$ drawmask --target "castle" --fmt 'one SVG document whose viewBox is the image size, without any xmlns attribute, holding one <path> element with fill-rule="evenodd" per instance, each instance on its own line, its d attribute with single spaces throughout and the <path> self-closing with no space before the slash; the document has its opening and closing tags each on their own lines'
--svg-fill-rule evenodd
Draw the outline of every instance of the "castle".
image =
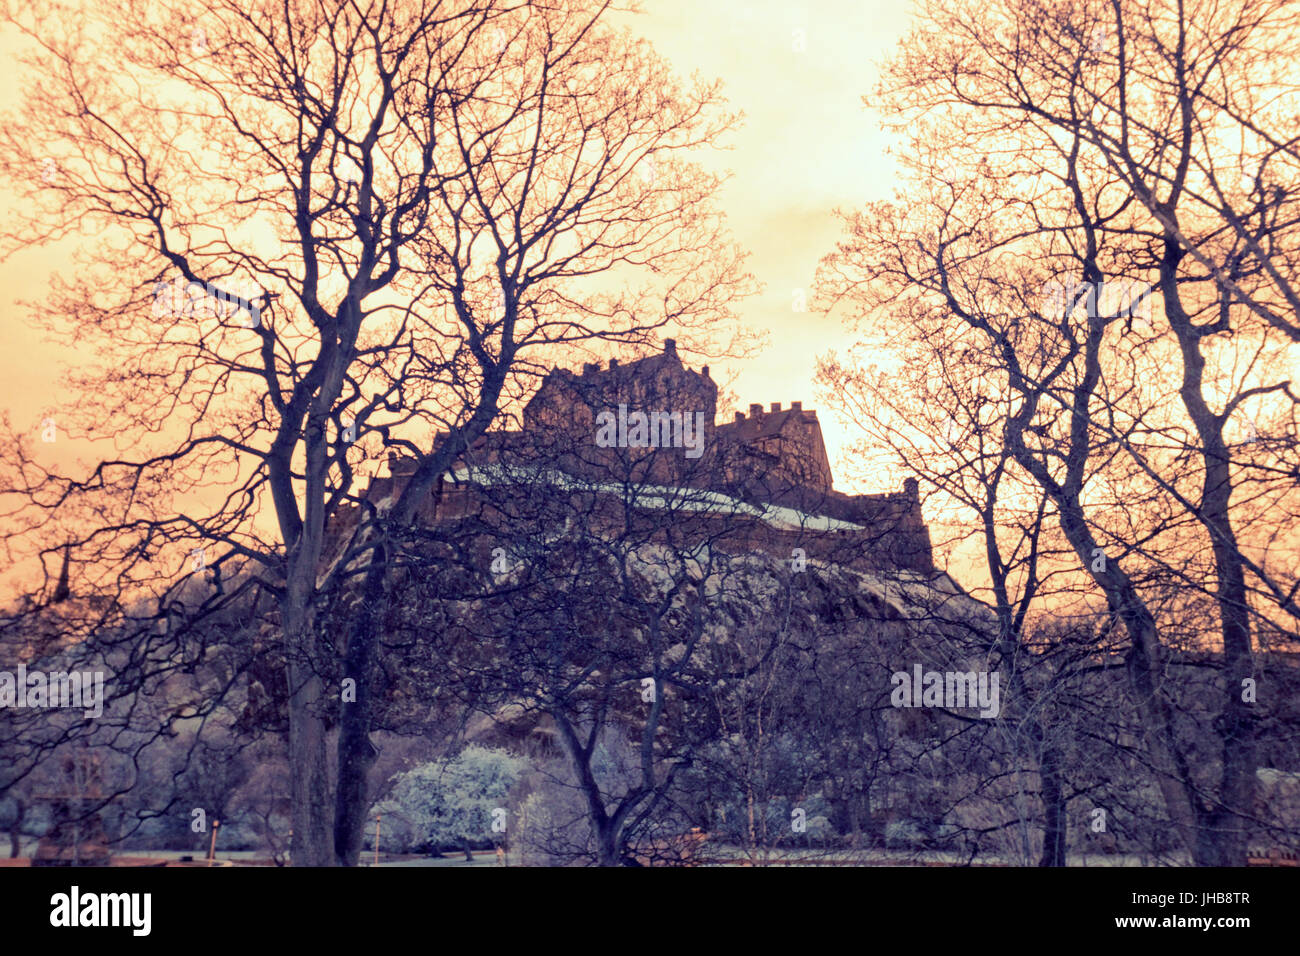
<svg viewBox="0 0 1300 956">
<path fill-rule="evenodd" d="M 629 363 L 585 364 L 581 372 L 552 368 L 522 412 L 522 429 L 491 431 L 472 446 L 448 475 L 443 477 L 420 512 L 420 521 L 443 523 L 483 511 L 487 484 L 501 484 L 503 472 L 515 475 L 523 462 L 623 499 L 632 487 L 649 509 L 669 490 L 698 497 L 691 521 L 725 523 L 737 547 L 788 559 L 797 547 L 808 557 L 871 570 L 934 573 L 930 536 L 921 514 L 917 483 L 909 478 L 900 494 L 850 495 L 836 491 L 817 413 L 794 401 L 790 406 L 750 404 L 748 414 L 736 411 L 732 421 L 717 423 L 717 388 L 706 365 L 697 372 L 684 366 L 670 337 L 661 352 Z M 389 475 L 374 478 L 364 496 L 377 506 L 399 492 L 415 469 L 415 460 L 390 456 Z M 356 505 L 334 522 L 336 535 L 355 523 Z"/>
</svg>

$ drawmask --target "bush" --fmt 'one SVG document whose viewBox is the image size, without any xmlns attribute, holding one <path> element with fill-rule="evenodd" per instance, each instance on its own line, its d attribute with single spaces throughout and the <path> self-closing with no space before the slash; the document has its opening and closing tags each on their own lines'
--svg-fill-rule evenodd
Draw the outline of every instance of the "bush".
<svg viewBox="0 0 1300 956">
<path fill-rule="evenodd" d="M 394 778 L 394 785 L 388 797 L 373 806 L 371 815 L 382 815 L 381 848 L 391 852 L 433 852 L 443 849 L 490 845 L 502 835 L 492 830 L 494 811 L 505 811 L 511 791 L 528 768 L 527 761 L 501 750 L 469 746 L 456 756 L 423 764 Z"/>
</svg>

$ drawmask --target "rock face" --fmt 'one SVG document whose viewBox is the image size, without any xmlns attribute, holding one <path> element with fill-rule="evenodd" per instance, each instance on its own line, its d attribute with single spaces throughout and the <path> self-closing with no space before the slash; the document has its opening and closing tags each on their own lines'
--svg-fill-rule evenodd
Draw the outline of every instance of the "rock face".
<svg viewBox="0 0 1300 956">
<path fill-rule="evenodd" d="M 669 339 L 662 353 L 626 365 L 550 371 L 525 409 L 519 431 L 495 431 L 472 446 L 433 489 L 412 527 L 382 529 L 400 542 L 378 638 L 376 685 L 386 689 L 374 710 L 374 728 L 397 733 L 455 721 L 460 707 L 476 716 L 460 730 L 470 739 L 555 763 L 542 776 L 564 778 L 518 814 L 535 826 L 546 806 L 555 818 L 584 820 L 584 804 L 563 802 L 582 789 L 575 763 L 606 760 L 601 778 L 617 789 L 644 785 L 646 739 L 654 774 L 692 765 L 714 783 L 682 779 L 675 800 L 685 808 L 655 823 L 677 833 L 720 817 L 701 795 L 734 778 L 736 734 L 751 726 L 751 691 L 767 708 L 778 707 L 781 730 L 749 742 L 824 756 L 824 808 L 850 833 L 901 817 L 922 790 L 888 755 L 927 751 L 941 719 L 934 710 L 899 710 L 890 703 L 891 674 L 923 660 L 930 669 L 970 670 L 988 646 L 987 610 L 935 569 L 914 481 L 897 494 L 853 496 L 835 491 L 817 414 L 799 405 L 758 407 L 718 423 L 717 388 L 706 370 L 687 369 Z M 410 480 L 416 462 L 391 458 L 389 475 L 373 481 L 362 504 L 334 518 L 336 563 L 362 514 L 381 513 Z"/>
<path fill-rule="evenodd" d="M 794 401 L 789 407 L 753 405 L 724 424 L 717 424 L 717 389 L 707 366 L 696 372 L 684 366 L 670 338 L 661 353 L 627 364 L 585 365 L 581 373 L 554 368 L 524 409 L 522 430 L 492 432 L 476 443 L 438 487 L 420 518 L 435 523 L 485 513 L 505 486 L 535 487 L 619 498 L 618 512 L 631 494 L 638 507 L 676 509 L 670 520 L 681 522 L 688 514 L 706 538 L 724 528 L 736 542 L 730 550 L 757 551 L 788 560 L 799 548 L 806 557 L 864 569 L 934 574 L 930 535 L 922 517 L 916 481 L 908 479 L 900 493 L 850 496 L 835 490 L 817 413 Z M 374 480 L 365 495 L 376 505 L 398 493 L 414 469 L 413 460 L 390 458 L 390 475 Z M 356 508 L 335 515 L 333 531 L 339 537 L 356 522 Z M 590 511 L 597 519 L 602 509 L 596 504 Z"/>
</svg>

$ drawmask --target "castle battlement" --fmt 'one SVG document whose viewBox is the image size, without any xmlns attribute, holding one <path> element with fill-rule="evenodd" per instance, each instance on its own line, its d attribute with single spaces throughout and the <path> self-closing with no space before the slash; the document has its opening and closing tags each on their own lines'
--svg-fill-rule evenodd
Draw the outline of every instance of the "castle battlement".
<svg viewBox="0 0 1300 956">
<path fill-rule="evenodd" d="M 693 489 L 736 504 L 712 519 L 702 515 L 692 519 L 705 523 L 723 517 L 734 523 L 749 521 L 753 528 L 741 534 L 752 548 L 789 556 L 792 546 L 840 563 L 928 572 L 934 570 L 929 535 L 921 514 L 917 482 L 909 477 L 901 492 L 853 496 L 836 491 L 817 413 L 798 402 L 749 405 L 748 414 L 736 410 L 731 421 L 717 423 L 717 388 L 706 365 L 696 372 L 682 364 L 673 339 L 666 339 L 662 352 L 632 362 L 584 363 L 580 373 L 559 367 L 549 372 L 523 410 L 523 429 L 492 431 L 475 442 L 434 492 L 420 520 L 455 520 L 483 507 L 486 496 L 475 490 L 471 476 L 492 465 L 535 467 L 573 476 L 591 486 Z M 374 504 L 398 494 L 414 471 L 415 460 L 391 457 L 388 478 L 376 478 L 365 493 Z M 671 442 L 672 428 L 696 420 L 700 427 L 687 449 Z"/>
</svg>

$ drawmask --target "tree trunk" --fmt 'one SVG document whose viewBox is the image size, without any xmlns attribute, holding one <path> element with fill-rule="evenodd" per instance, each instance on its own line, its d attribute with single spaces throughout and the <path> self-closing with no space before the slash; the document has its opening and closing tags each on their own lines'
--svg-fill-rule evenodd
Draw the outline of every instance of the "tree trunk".
<svg viewBox="0 0 1300 956">
<path fill-rule="evenodd" d="M 337 742 L 338 782 L 336 793 L 334 834 L 335 862 L 341 866 L 356 866 L 359 861 L 368 809 L 368 776 L 376 757 L 376 750 L 370 738 L 374 688 L 371 678 L 374 648 L 382 611 L 387 605 L 385 584 L 389 571 L 388 548 L 381 544 L 374 549 L 364 584 L 364 597 L 354 617 L 344 658 L 344 676 L 355 681 L 355 700 L 341 704 L 339 737 Z"/>
<path fill-rule="evenodd" d="M 1059 508 L 1061 530 L 1104 594 L 1109 611 L 1124 625 L 1130 643 L 1125 667 L 1136 699 L 1144 745 L 1151 756 L 1155 782 L 1160 789 L 1178 842 L 1191 854 L 1196 854 L 1199 813 L 1192 794 L 1190 772 L 1184 755 L 1179 751 L 1168 704 L 1158 687 L 1157 675 L 1162 671 L 1155 622 L 1132 581 L 1115 560 L 1106 561 L 1098 571 L 1092 568 L 1092 555 L 1100 550 L 1085 517 L 1078 490 L 1061 487 L 1027 449 L 1020 433 L 1009 428 L 1009 437 L 1015 458 L 1047 490 Z M 1095 374 L 1097 342 L 1088 342 L 1090 375 Z M 1084 394 L 1091 396 L 1094 387 L 1085 383 Z M 1032 403 L 1022 415 L 1032 413 Z"/>
<path fill-rule="evenodd" d="M 328 382 L 314 399 L 304 425 L 307 486 L 303 520 L 295 527 L 282 516 L 281 522 L 288 548 L 285 592 L 281 602 L 281 624 L 284 638 L 289 686 L 289 769 L 291 781 L 292 865 L 314 867 L 333 863 L 332 816 L 329 770 L 326 758 L 325 689 L 318 663 L 316 623 L 313 613 L 325 526 L 325 476 L 327 468 L 325 428 L 326 412 L 339 392 L 341 368 L 336 354 L 327 371 Z M 273 479 L 289 472 L 287 456 L 280 455 L 271 463 Z"/>
<path fill-rule="evenodd" d="M 601 826 L 597 835 L 597 862 L 600 867 L 616 867 L 622 865 L 622 855 L 619 849 L 616 828 L 607 822 L 606 825 Z"/>
<path fill-rule="evenodd" d="M 322 681 L 308 663 L 293 659 L 289 665 L 290 692 L 289 707 L 289 756 L 293 833 L 291 863 L 295 866 L 329 866 L 333 860 L 324 721 L 319 711 L 323 693 Z"/>
<path fill-rule="evenodd" d="M 1015 459 L 1039 484 L 1057 504 L 1061 531 L 1104 595 L 1109 612 L 1123 624 L 1129 640 L 1126 668 L 1136 700 L 1144 744 L 1152 759 L 1152 768 L 1179 844 L 1191 854 L 1196 854 L 1199 808 L 1185 755 L 1179 749 L 1168 702 L 1157 685 L 1162 666 L 1156 622 L 1133 582 L 1114 558 L 1096 568 L 1092 557 L 1101 551 L 1086 518 L 1081 498 L 1089 447 L 1090 403 L 1101 377 L 1100 351 L 1105 329 L 1104 321 L 1092 317 L 1084 347 L 1085 362 L 1082 380 L 1073 386 L 1066 484 L 1059 483 L 1024 443 L 1024 430 L 1037 410 L 1040 392 L 1021 386 L 1027 401 L 1007 426 L 1007 441 Z M 1084 272 L 1085 279 L 1096 285 L 1099 274 L 1092 263 Z M 1008 363 L 1018 370 L 1018 363 Z"/>
<path fill-rule="evenodd" d="M 1248 598 L 1242 559 L 1229 513 L 1230 498 L 1233 490 L 1229 449 L 1223 437 L 1223 421 L 1210 408 L 1203 395 L 1204 357 L 1201 352 L 1202 330 L 1194 327 L 1182 304 L 1174 272 L 1182 252 L 1174 235 L 1166 234 L 1166 256 L 1161 269 L 1161 289 L 1168 318 L 1179 340 L 1183 363 L 1183 380 L 1179 393 L 1200 439 L 1204 476 L 1198 517 L 1209 534 L 1217 581 L 1216 597 L 1223 648 L 1224 701 L 1215 728 L 1221 738 L 1222 764 L 1217 802 L 1204 814 L 1194 853 L 1198 866 L 1245 866 L 1247 853 L 1247 822 L 1252 815 L 1255 795 L 1256 752 L 1254 728 L 1248 706 L 1242 698 L 1243 681 L 1254 674 Z"/>
<path fill-rule="evenodd" d="M 1018 717 L 1016 724 L 1024 724 L 1035 748 L 1040 784 L 1040 800 L 1043 817 L 1043 846 L 1039 867 L 1064 867 L 1066 863 L 1066 845 L 1068 825 L 1064 795 L 1064 780 L 1059 749 L 1052 743 L 1039 717 L 1025 710 L 1031 697 L 1021 666 L 1013 666 L 1008 683 L 1012 710 Z M 1014 612 L 1008 597 L 1005 574 L 998 570 L 1004 565 L 996 549 L 996 531 L 990 510 L 984 514 L 988 568 L 992 569 L 999 627 L 998 647 L 1004 661 L 1017 661 L 1022 643 L 1020 636 L 1021 623 Z"/>
<path fill-rule="evenodd" d="M 20 799 L 15 797 L 15 816 L 13 824 L 9 830 L 10 846 L 10 859 L 19 857 L 21 846 L 21 830 L 26 808 L 26 804 Z"/>
<path fill-rule="evenodd" d="M 368 807 L 368 776 L 377 755 L 370 738 L 374 694 L 381 691 L 371 680 L 376 640 L 389 600 L 388 580 L 397 551 L 387 536 L 391 528 L 406 529 L 447 469 L 472 442 L 485 433 L 494 416 L 509 364 L 504 357 L 501 365 L 486 375 L 476 410 L 464 428 L 426 457 L 404 488 L 397 504 L 377 529 L 381 539 L 372 552 L 363 587 L 363 597 L 354 614 L 344 658 L 343 677 L 355 680 L 356 700 L 341 706 L 338 747 L 338 787 L 335 795 L 334 856 L 337 865 L 354 866 L 359 862 Z"/>
<path fill-rule="evenodd" d="M 1055 747 L 1049 744 L 1042 747 L 1039 768 L 1041 799 L 1044 817 L 1043 847 L 1039 867 L 1064 867 L 1066 863 L 1066 849 L 1068 825 L 1060 767 L 1060 755 Z M 1042 736 L 1041 727 L 1038 736 Z"/>
</svg>

